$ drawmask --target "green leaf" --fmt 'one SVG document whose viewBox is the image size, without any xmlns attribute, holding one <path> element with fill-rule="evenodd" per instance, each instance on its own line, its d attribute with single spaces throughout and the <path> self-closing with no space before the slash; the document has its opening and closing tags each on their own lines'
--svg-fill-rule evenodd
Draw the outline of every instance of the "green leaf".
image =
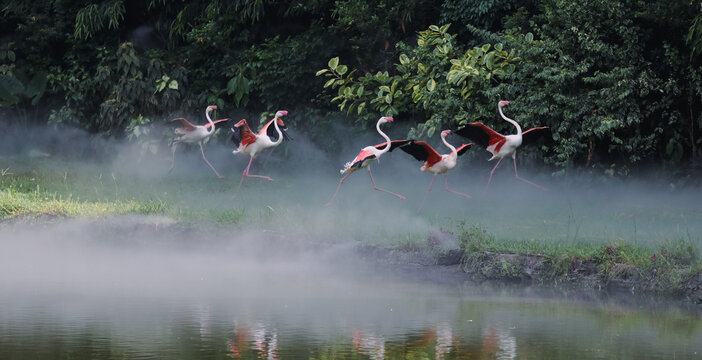
<svg viewBox="0 0 702 360">
<path fill-rule="evenodd" d="M 335 58 L 330 59 L 328 63 L 329 68 L 333 70 L 336 70 L 337 67 L 339 62 L 339 57 L 333 57 Z"/>
<path fill-rule="evenodd" d="M 525 36 L 525 40 L 529 43 L 533 42 L 533 34 L 529 32 Z"/>
<path fill-rule="evenodd" d="M 379 89 L 381 92 L 385 92 L 390 93 L 391 91 L 390 87 L 386 85 L 383 85 L 379 87 Z"/>
<path fill-rule="evenodd" d="M 457 59 L 451 59 L 450 62 L 453 66 L 457 67 L 461 67 L 461 61 Z"/>
<path fill-rule="evenodd" d="M 430 92 L 434 90 L 436 86 L 436 83 L 434 79 L 432 78 L 433 79 L 429 79 L 427 83 L 427 90 L 430 91 Z"/>
<path fill-rule="evenodd" d="M 503 49 L 503 45 L 502 43 L 498 43 L 494 45 L 494 48 L 498 51 L 502 51 Z"/>
<path fill-rule="evenodd" d="M 322 69 L 318 71 L 317 71 L 315 76 L 319 76 L 329 71 L 328 69 Z"/>
<path fill-rule="evenodd" d="M 440 31 L 439 27 L 436 25 L 430 25 L 429 28 L 429 30 L 433 31 L 438 32 Z"/>
<path fill-rule="evenodd" d="M 410 62 L 410 60 L 408 56 L 404 54 L 401 54 L 399 57 L 400 63 L 404 65 L 411 63 Z"/>
<path fill-rule="evenodd" d="M 484 60 L 485 64 L 488 69 L 488 70 L 492 70 L 494 62 L 494 53 L 488 53 L 484 58 Z"/>
<path fill-rule="evenodd" d="M 177 80 L 171 80 L 169 83 L 168 87 L 171 89 L 176 90 L 178 89 L 178 84 Z"/>
<path fill-rule="evenodd" d="M 344 75 L 348 70 L 347 66 L 345 65 L 340 65 L 337 67 L 337 71 L 340 75 Z"/>
<path fill-rule="evenodd" d="M 357 90 L 357 92 L 356 92 L 358 97 L 361 97 L 363 94 L 364 90 L 364 86 L 362 85 L 360 85 Z"/>
<path fill-rule="evenodd" d="M 482 51 L 485 52 L 489 51 L 489 50 L 491 46 L 491 44 L 484 44 L 481 48 Z"/>
<path fill-rule="evenodd" d="M 334 83 L 336 79 L 335 78 L 331 78 L 333 79 L 330 79 L 325 83 L 324 88 L 326 88 L 330 86 Z"/>
<path fill-rule="evenodd" d="M 357 110 L 358 115 L 360 115 L 364 108 L 365 108 L 366 104 L 366 102 L 363 102 L 359 104 Z"/>
</svg>

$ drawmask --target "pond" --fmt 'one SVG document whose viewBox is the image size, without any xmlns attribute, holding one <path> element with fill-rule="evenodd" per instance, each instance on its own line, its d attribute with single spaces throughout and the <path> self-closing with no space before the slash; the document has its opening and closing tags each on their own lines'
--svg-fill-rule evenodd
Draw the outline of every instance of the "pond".
<svg viewBox="0 0 702 360">
<path fill-rule="evenodd" d="M 4 226 L 0 230 L 0 359 L 459 359 L 702 359 L 702 310 L 697 305 L 629 293 L 537 287 L 518 284 L 490 284 L 432 274 L 432 269 L 393 272 L 353 257 L 352 245 L 307 246 L 263 233 L 238 234 L 223 241 L 220 233 L 200 235 L 160 230 L 168 226 L 140 221 L 139 227 L 129 222 L 123 231 L 114 232 L 114 227 L 78 221 L 28 227 Z"/>
</svg>

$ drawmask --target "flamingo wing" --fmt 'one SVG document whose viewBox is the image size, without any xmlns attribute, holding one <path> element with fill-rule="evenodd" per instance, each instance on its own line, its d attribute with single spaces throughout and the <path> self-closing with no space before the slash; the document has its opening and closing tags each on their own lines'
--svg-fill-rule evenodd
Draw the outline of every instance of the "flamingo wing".
<svg viewBox="0 0 702 360">
<path fill-rule="evenodd" d="M 470 144 L 464 144 L 457 148 L 457 154 L 458 156 L 463 155 L 466 151 L 472 147 L 473 143 L 468 143 Z"/>
<path fill-rule="evenodd" d="M 172 122 L 177 121 L 181 121 L 183 128 L 180 129 L 182 129 L 186 132 L 193 131 L 196 129 L 196 126 L 184 118 L 175 118 L 170 121 Z"/>
<path fill-rule="evenodd" d="M 245 119 L 242 119 L 231 129 L 233 133 L 231 138 L 235 145 L 238 147 L 242 145 L 248 145 L 254 143 L 256 140 L 256 134 L 249 128 L 248 124 Z"/>
<path fill-rule="evenodd" d="M 474 141 L 481 146 L 486 147 L 493 145 L 505 139 L 505 136 L 495 131 L 483 124 L 478 122 L 468 124 L 464 127 L 455 131 L 456 134 Z"/>
<path fill-rule="evenodd" d="M 429 167 L 441 160 L 442 156 L 434 149 L 430 145 L 423 141 L 412 141 L 405 146 L 401 147 L 401 150 L 413 156 L 416 160 L 421 161 L 426 161 Z"/>
<path fill-rule="evenodd" d="M 376 155 L 372 152 L 367 150 L 361 150 L 357 156 L 349 163 L 346 166 L 345 171 L 347 172 L 354 171 L 362 167 L 364 161 L 369 160 L 375 159 Z"/>
<path fill-rule="evenodd" d="M 401 147 L 409 143 L 412 140 L 392 140 L 394 141 L 390 141 L 391 145 L 388 151 L 391 152 L 396 148 Z M 384 149 L 388 142 L 384 142 L 373 146 L 377 149 L 380 150 Z"/>
<path fill-rule="evenodd" d="M 284 140 L 292 140 L 292 138 L 286 133 L 287 127 L 282 120 L 278 118 L 279 119 L 273 119 L 267 122 L 261 129 L 258 134 L 259 136 L 264 134 L 268 136 L 272 141 L 278 141 L 278 134 L 276 130 L 274 125 L 272 127 L 273 121 L 278 120 L 278 125 L 281 131 Z"/>
<path fill-rule="evenodd" d="M 543 138 L 547 143 L 553 141 L 551 131 L 549 127 L 543 126 L 545 127 L 540 127 L 532 128 L 527 130 L 522 133 L 522 145 L 532 144 L 537 142 Z"/>
<path fill-rule="evenodd" d="M 506 141 L 506 137 L 483 124 L 478 122 L 468 124 L 464 127 L 454 132 L 457 134 L 472 140 L 484 147 L 494 155 L 498 153 Z"/>
<path fill-rule="evenodd" d="M 214 120 L 213 123 L 216 124 L 220 122 L 222 122 L 232 120 L 229 118 L 226 118 L 222 119 Z M 204 125 L 205 127 L 209 129 L 212 125 L 208 122 L 208 123 Z"/>
</svg>

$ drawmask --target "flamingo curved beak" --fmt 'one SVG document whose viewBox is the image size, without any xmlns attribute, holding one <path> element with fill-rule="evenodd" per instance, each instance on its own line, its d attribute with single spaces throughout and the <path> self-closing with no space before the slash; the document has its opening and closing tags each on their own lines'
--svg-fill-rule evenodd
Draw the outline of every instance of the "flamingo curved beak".
<svg viewBox="0 0 702 360">
<path fill-rule="evenodd" d="M 394 120 L 393 117 L 385 117 L 386 121 L 391 122 L 395 121 Z"/>
</svg>

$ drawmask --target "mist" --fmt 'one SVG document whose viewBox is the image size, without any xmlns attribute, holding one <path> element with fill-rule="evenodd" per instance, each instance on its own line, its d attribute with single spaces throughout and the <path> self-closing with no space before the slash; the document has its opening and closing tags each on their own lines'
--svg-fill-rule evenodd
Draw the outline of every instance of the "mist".
<svg viewBox="0 0 702 360">
<path fill-rule="evenodd" d="M 225 178 L 219 180 L 201 158 L 198 145 L 177 147 L 175 170 L 169 174 L 171 153 L 164 142 L 155 154 L 144 153 L 138 144 L 96 138 L 77 129 L 65 136 L 60 128 L 33 128 L 27 138 L 21 129 L 9 129 L 0 140 L 0 168 L 4 187 L 49 198 L 70 196 L 80 201 L 137 201 L 170 208 L 169 215 L 115 215 L 66 219 L 47 215 L 36 218 L 11 218 L 0 221 L 0 329 L 15 339 L 0 346 L 0 355 L 22 354 L 60 353 L 80 347 L 82 339 L 92 339 L 90 350 L 107 340 L 109 351 L 121 345 L 135 356 L 177 358 L 186 350 L 234 355 L 242 348 L 255 348 L 259 355 L 314 344 L 339 344 L 347 351 L 382 359 L 389 344 L 408 343 L 426 335 L 436 342 L 436 359 L 454 347 L 466 348 L 498 334 L 506 357 L 537 337 L 578 349 L 583 333 L 600 334 L 590 347 L 610 346 L 619 349 L 620 343 L 596 345 L 596 340 L 618 338 L 638 349 L 643 338 L 659 341 L 661 333 L 671 333 L 671 349 L 693 348 L 676 327 L 619 335 L 620 327 L 591 320 L 616 318 L 613 314 L 636 311 L 658 319 L 657 302 L 634 302 L 591 291 L 583 292 L 471 280 L 456 267 L 449 269 L 419 263 L 389 264 L 361 250 L 365 248 L 425 248 L 439 244 L 442 250 L 458 249 L 462 231 L 480 231 L 500 241 L 532 241 L 564 247 L 587 243 L 607 245 L 628 244 L 654 248 L 668 241 L 684 240 L 702 250 L 702 205 L 698 187 L 676 188 L 662 182 L 637 179 L 603 181 L 589 176 L 556 176 L 518 153 L 519 175 L 549 189 L 544 192 L 515 178 L 510 160 L 502 161 L 487 192 L 483 190 L 494 162 L 487 162 L 490 154 L 477 146 L 458 159 L 458 166 L 447 174 L 449 188 L 473 196 L 469 200 L 444 190 L 444 176 L 438 176 L 421 212 L 417 211 L 434 175 L 419 171 L 422 163 L 397 149 L 370 166 L 377 186 L 407 196 L 405 201 L 373 189 L 365 168 L 349 176 L 332 206 L 325 207 L 341 179 L 340 169 L 364 147 L 384 141 L 372 130 L 359 134 L 340 127 L 329 138 L 338 149 L 327 155 L 304 134 L 291 129 L 292 140 L 255 158 L 250 173 L 271 176 L 274 182 L 247 177 L 237 199 L 231 199 L 250 157 L 232 154 L 226 126 L 203 146 L 209 160 Z M 403 138 L 407 130 L 397 125 L 384 128 L 392 139 Z M 696 318 L 673 308 L 665 317 Z M 648 324 L 680 324 L 676 321 L 644 321 Z M 430 143 L 443 154 L 447 150 L 433 139 Z M 463 141 L 449 135 L 448 142 L 458 145 Z M 565 336 L 577 324 L 577 336 Z"/>
<path fill-rule="evenodd" d="M 225 178 L 219 180 L 202 160 L 197 146 L 178 146 L 174 173 L 168 173 L 171 152 L 165 145 L 154 155 L 144 154 L 137 144 L 96 139 L 80 130 L 69 130 L 69 139 L 55 135 L 64 129 L 32 129 L 31 141 L 21 140 L 17 131 L 10 130 L 2 143 L 5 162 L 0 167 L 14 173 L 32 172 L 35 177 L 80 173 L 89 188 L 82 196 L 88 201 L 132 199 L 164 202 L 188 211 L 208 211 L 214 216 L 243 214 L 243 221 L 231 227 L 187 225 L 165 216 L 112 216 L 100 218 L 56 219 L 35 225 L 12 221 L 0 222 L 0 288 L 18 293 L 61 292 L 137 296 L 250 296 L 254 299 L 330 294 L 337 292 L 341 283 L 361 282 L 378 277 L 355 249 L 359 245 L 387 247 L 428 245 L 430 237 L 440 235 L 443 250 L 458 249 L 461 231 L 483 231 L 499 240 L 536 241 L 568 247 L 582 242 L 600 244 L 632 244 L 654 248 L 668 241 L 685 240 L 702 249 L 702 207 L 699 188 L 674 189 L 658 182 L 632 179 L 608 183 L 580 177 L 555 176 L 518 156 L 521 176 L 549 189 L 545 192 L 516 179 L 508 159 L 502 162 L 486 192 L 484 187 L 494 162 L 488 162 L 489 152 L 476 146 L 448 174 L 449 188 L 472 195 L 470 200 L 445 191 L 443 175 L 438 176 L 421 212 L 417 211 L 434 175 L 419 171 L 422 163 L 397 149 L 370 166 L 378 186 L 408 197 L 405 201 L 372 189 L 366 169 L 351 174 L 333 204 L 325 208 L 341 177 L 339 170 L 364 147 L 384 141 L 372 130 L 355 138 L 341 126 L 333 137 L 339 137 L 338 150 L 328 155 L 301 133 L 291 129 L 292 140 L 255 158 L 250 173 L 271 176 L 274 182 L 247 177 L 238 198 L 230 200 L 250 157 L 232 154 L 226 127 L 221 127 L 218 136 L 204 144 L 206 156 Z M 384 129 L 392 139 L 402 138 L 407 129 L 387 125 Z M 111 154 L 103 159 L 89 156 L 96 147 Z M 462 139 L 450 136 L 448 142 L 460 145 Z M 443 144 L 433 144 L 442 154 L 445 150 Z"/>
<path fill-rule="evenodd" d="M 245 178 L 240 195 L 230 201 L 250 157 L 232 154 L 228 125 L 220 127 L 214 137 L 204 145 L 206 156 L 226 179 L 217 179 L 202 159 L 197 145 L 178 145 L 175 157 L 175 170 L 168 174 L 172 154 L 166 143 L 158 144 L 158 152 L 154 155 L 129 142 L 101 140 L 79 130 L 58 128 L 35 128 L 28 132 L 10 126 L 3 136 L 0 149 L 12 163 L 0 166 L 16 173 L 32 170 L 32 159 L 43 159 L 46 170 L 69 176 L 72 171 L 90 173 L 97 185 L 91 196 L 96 200 L 131 198 L 164 201 L 187 208 L 223 211 L 245 211 L 249 223 L 239 224 L 243 230 L 271 231 L 291 237 L 331 242 L 360 241 L 388 245 L 402 239 L 421 241 L 429 232 L 441 229 L 455 231 L 460 224 L 479 227 L 500 239 L 517 240 L 542 240 L 571 243 L 582 241 L 606 242 L 621 241 L 654 246 L 662 241 L 684 239 L 700 245 L 702 208 L 698 200 L 702 191 L 696 186 L 677 188 L 665 181 L 641 179 L 608 180 L 585 174 L 553 176 L 550 169 L 537 167 L 525 151 L 518 151 L 517 158 L 520 175 L 548 189 L 542 191 L 515 178 L 511 161 L 505 159 L 496 170 L 490 188 L 484 190 L 493 162 L 487 162 L 491 154 L 476 145 L 458 160 L 458 167 L 448 172 L 448 187 L 473 196 L 469 200 L 445 191 L 443 175 L 438 176 L 420 214 L 417 210 L 434 175 L 419 170 L 422 164 L 400 150 L 386 154 L 370 166 L 377 186 L 407 196 L 405 201 L 373 189 L 366 168 L 355 172 L 345 181 L 333 205 L 322 206 L 331 198 L 341 177 L 339 170 L 364 147 L 385 141 L 372 129 L 359 133 L 339 126 L 328 136 L 337 151 L 327 154 L 292 126 L 289 132 L 294 139 L 259 155 L 252 164 L 251 173 L 272 176 L 274 182 L 253 178 Z M 382 128 L 393 139 L 404 138 L 408 128 L 391 124 Z M 433 138 L 430 142 L 441 154 L 447 152 L 443 144 Z M 464 139 L 451 134 L 446 140 L 459 146 Z M 91 155 L 101 151 L 108 153 L 97 158 Z"/>
</svg>

